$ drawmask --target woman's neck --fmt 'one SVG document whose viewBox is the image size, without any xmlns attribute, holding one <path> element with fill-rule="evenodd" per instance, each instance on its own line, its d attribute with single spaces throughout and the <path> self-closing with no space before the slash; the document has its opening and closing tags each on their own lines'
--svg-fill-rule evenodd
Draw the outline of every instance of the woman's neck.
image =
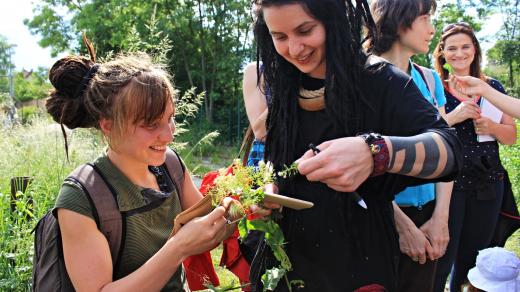
<svg viewBox="0 0 520 292">
<path fill-rule="evenodd" d="M 389 50 L 379 56 L 385 59 L 400 69 L 408 74 L 409 72 L 409 61 L 411 57 L 413 55 L 401 46 L 397 43 L 399 42 L 394 42 L 390 50 Z"/>
<path fill-rule="evenodd" d="M 149 170 L 147 165 L 139 162 L 123 154 L 117 152 L 110 148 L 108 149 L 107 155 L 110 160 L 130 181 L 134 184 L 138 186 L 150 188 L 156 188 L 157 183 L 155 177 Z"/>
</svg>

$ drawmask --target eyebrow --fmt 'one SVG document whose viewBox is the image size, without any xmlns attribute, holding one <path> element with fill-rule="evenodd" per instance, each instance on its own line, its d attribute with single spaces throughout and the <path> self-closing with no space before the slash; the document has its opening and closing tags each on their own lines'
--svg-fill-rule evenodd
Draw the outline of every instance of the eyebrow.
<svg viewBox="0 0 520 292">
<path fill-rule="evenodd" d="M 310 20 L 306 21 L 302 23 L 292 30 L 295 31 L 296 31 L 300 29 L 304 26 L 310 23 L 315 23 L 315 21 L 313 20 Z M 285 33 L 273 31 L 270 31 L 271 36 L 272 35 L 277 34 L 283 34 Z"/>
</svg>

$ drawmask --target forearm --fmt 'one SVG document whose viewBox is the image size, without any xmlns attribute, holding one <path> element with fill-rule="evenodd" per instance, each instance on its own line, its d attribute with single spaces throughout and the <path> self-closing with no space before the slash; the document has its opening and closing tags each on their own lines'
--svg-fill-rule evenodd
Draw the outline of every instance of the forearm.
<svg viewBox="0 0 520 292">
<path fill-rule="evenodd" d="M 492 129 L 492 134 L 495 138 L 497 140 L 502 144 L 507 145 L 512 145 L 516 143 L 516 126 L 507 124 L 494 123 Z"/>
<path fill-rule="evenodd" d="M 384 137 L 389 151 L 389 165 L 388 172 L 427 179 L 431 179 L 444 176 L 451 172 L 455 166 L 455 159 L 453 150 L 444 138 L 437 133 L 431 132 L 427 132 L 419 135 L 408 137 L 400 137 L 388 136 Z"/>
<path fill-rule="evenodd" d="M 399 234 L 402 234 L 408 230 L 413 229 L 411 228 L 416 228 L 416 226 L 412 220 L 403 212 L 397 204 L 396 204 L 394 200 L 392 203 L 394 212 L 394 217 L 396 228 Z"/>
<path fill-rule="evenodd" d="M 252 129 L 255 137 L 258 140 L 262 141 L 265 139 L 266 133 L 266 123 L 268 112 L 267 107 L 251 124 Z"/>
<path fill-rule="evenodd" d="M 488 85 L 483 95 L 485 98 L 502 111 L 507 114 L 520 120 L 520 99 L 514 98 L 500 92 Z"/>
<path fill-rule="evenodd" d="M 453 112 L 447 113 L 443 117 L 449 126 L 452 127 L 456 124 L 457 124 L 461 121 L 457 121 L 455 112 L 451 111 Z"/>
<path fill-rule="evenodd" d="M 175 236 L 168 241 L 166 245 L 162 248 L 142 266 L 134 272 L 123 278 L 108 284 L 100 290 L 104 292 L 113 291 L 160 291 L 171 278 L 176 271 L 180 266 L 185 257 L 182 254 L 182 250 L 175 241 Z"/>
<path fill-rule="evenodd" d="M 435 184 L 436 192 L 436 205 L 432 217 L 442 220 L 447 222 L 449 215 L 449 209 L 451 198 L 452 191 L 453 187 L 453 182 L 440 182 Z"/>
</svg>

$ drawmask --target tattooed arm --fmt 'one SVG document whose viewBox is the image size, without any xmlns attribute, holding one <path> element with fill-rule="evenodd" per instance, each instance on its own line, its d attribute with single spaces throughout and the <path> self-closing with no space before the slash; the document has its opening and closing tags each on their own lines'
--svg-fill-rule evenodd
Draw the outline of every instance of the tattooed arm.
<svg viewBox="0 0 520 292">
<path fill-rule="evenodd" d="M 416 177 L 430 179 L 446 175 L 453 169 L 455 163 L 453 151 L 444 139 L 438 133 L 429 132 L 410 137 L 384 137 L 387 144 L 390 156 L 390 160 L 388 172 L 393 173 Z"/>
<path fill-rule="evenodd" d="M 298 169 L 301 174 L 306 176 L 309 181 L 321 181 L 333 189 L 343 192 L 351 192 L 357 189 L 369 176 L 372 172 L 373 166 L 373 159 L 368 146 L 361 137 L 347 137 L 328 141 L 316 146 L 322 151 L 316 155 L 309 149 L 298 161 Z M 444 176 L 452 172 L 456 164 L 452 146 L 439 134 L 435 132 L 428 132 L 414 136 L 404 137 L 384 136 L 389 152 L 389 167 L 387 172 L 427 179 L 431 179 Z"/>
</svg>

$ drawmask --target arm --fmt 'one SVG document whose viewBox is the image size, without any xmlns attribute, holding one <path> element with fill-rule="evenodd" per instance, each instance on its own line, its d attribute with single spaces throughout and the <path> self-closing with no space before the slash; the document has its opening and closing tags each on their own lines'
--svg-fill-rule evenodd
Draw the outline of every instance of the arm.
<svg viewBox="0 0 520 292">
<path fill-rule="evenodd" d="M 191 175 L 187 169 L 186 169 L 184 178 L 183 191 L 183 195 L 181 199 L 182 210 L 185 210 L 195 204 L 203 198 L 202 194 L 200 192 L 196 187 L 191 177 Z"/>
<path fill-rule="evenodd" d="M 263 141 L 266 135 L 266 131 L 267 107 L 266 97 L 262 92 L 257 81 L 256 63 L 249 63 L 244 70 L 243 83 L 243 96 L 247 115 L 256 139 Z"/>
<path fill-rule="evenodd" d="M 432 247 L 425 235 L 419 229 L 415 224 L 399 207 L 395 202 L 393 202 L 394 216 L 397 231 L 399 235 L 399 244 L 401 252 L 409 256 L 409 257 L 423 265 L 426 261 L 426 255 L 432 253 Z"/>
<path fill-rule="evenodd" d="M 129 275 L 112 283 L 112 262 L 107 240 L 98 230 L 95 222 L 91 218 L 63 208 L 58 209 L 58 219 L 62 237 L 64 257 L 67 270 L 76 291 L 158 291 L 163 287 L 187 256 L 208 250 L 217 244 L 223 238 L 226 222 L 223 216 L 225 212 L 225 207 L 218 207 L 213 212 L 206 216 L 192 220 L 181 229 L 174 237 L 170 238 L 160 250 L 141 267 Z"/>
<path fill-rule="evenodd" d="M 446 114 L 444 118 L 450 127 L 451 126 L 460 123 L 468 119 L 473 119 L 475 120 L 480 118 L 480 109 L 476 103 L 472 100 L 469 100 L 462 102 L 452 111 L 450 113 Z"/>
<path fill-rule="evenodd" d="M 348 192 L 354 191 L 369 177 L 373 169 L 373 158 L 367 144 L 359 137 L 347 137 L 324 142 L 317 147 L 322 151 L 316 155 L 309 149 L 298 161 L 298 169 L 301 174 L 306 176 L 309 181 L 321 181 L 337 191 Z M 453 171 L 456 166 L 454 151 L 448 143 L 439 133 L 427 132 L 416 136 L 406 137 L 384 136 L 389 152 L 389 166 L 387 172 L 427 179 L 431 179 L 444 176 Z"/>
<path fill-rule="evenodd" d="M 470 76 L 452 76 L 450 78 L 450 86 L 452 86 L 461 93 L 469 95 L 477 95 L 484 96 L 492 103 L 503 112 L 516 118 L 520 118 L 520 100 L 507 95 L 497 90 L 481 79 Z"/>
<path fill-rule="evenodd" d="M 436 183 L 436 205 L 432 217 L 421 226 L 420 229 L 432 245 L 432 253 L 427 254 L 432 261 L 443 256 L 447 247 L 449 240 L 449 232 L 448 227 L 449 211 L 453 182 L 448 182 L 444 183 Z"/>
</svg>

